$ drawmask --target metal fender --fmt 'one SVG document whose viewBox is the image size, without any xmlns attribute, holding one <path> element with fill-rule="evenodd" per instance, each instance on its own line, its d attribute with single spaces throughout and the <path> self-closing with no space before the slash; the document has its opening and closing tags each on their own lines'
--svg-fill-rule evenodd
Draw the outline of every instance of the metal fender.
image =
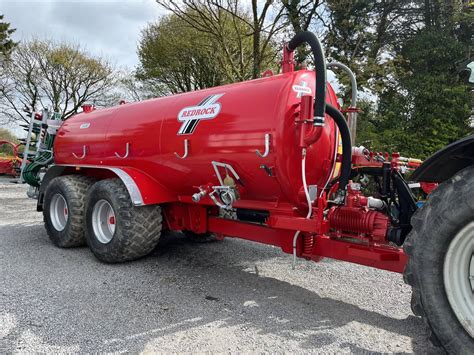
<svg viewBox="0 0 474 355">
<path fill-rule="evenodd" d="M 38 201 L 37 210 L 42 212 L 43 197 L 46 189 L 50 181 L 55 177 L 67 174 L 82 174 L 97 177 L 100 179 L 113 177 L 115 176 L 121 179 L 128 191 L 132 202 L 135 206 L 149 205 L 177 201 L 177 196 L 147 174 L 142 172 L 137 169 L 128 167 L 124 168 L 100 166 L 81 166 L 55 165 L 48 169 L 41 182 Z"/>
<path fill-rule="evenodd" d="M 148 205 L 177 201 L 177 196 L 147 174 L 140 171 L 134 168 L 124 168 L 108 167 L 108 169 L 115 173 L 122 181 L 126 187 L 130 195 L 133 204 L 137 206 Z"/>
<path fill-rule="evenodd" d="M 474 164 L 474 135 L 470 135 L 449 145 L 435 153 L 423 162 L 413 173 L 411 180 L 427 182 L 440 183 L 448 179 L 453 176 L 459 171 Z"/>
</svg>

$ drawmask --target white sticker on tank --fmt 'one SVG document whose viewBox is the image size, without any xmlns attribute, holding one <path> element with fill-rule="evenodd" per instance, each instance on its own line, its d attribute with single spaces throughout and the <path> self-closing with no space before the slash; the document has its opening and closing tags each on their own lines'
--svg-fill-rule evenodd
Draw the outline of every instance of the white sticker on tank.
<svg viewBox="0 0 474 355">
<path fill-rule="evenodd" d="M 303 96 L 304 95 L 309 95 L 313 92 L 312 91 L 310 87 L 309 88 L 307 82 L 303 81 L 298 85 L 293 85 L 292 88 L 297 94 L 297 98 L 299 98 Z"/>
<path fill-rule="evenodd" d="M 83 123 L 80 125 L 80 129 L 86 129 L 90 127 L 90 123 L 86 122 L 88 123 Z"/>
<path fill-rule="evenodd" d="M 183 122 L 178 132 L 179 135 L 188 134 L 192 134 L 194 131 L 198 123 L 202 120 L 209 120 L 215 118 L 219 113 L 221 109 L 221 103 L 215 102 L 225 94 L 213 94 L 205 98 L 198 104 L 194 106 L 185 107 L 179 112 L 178 117 L 178 121 Z"/>
</svg>

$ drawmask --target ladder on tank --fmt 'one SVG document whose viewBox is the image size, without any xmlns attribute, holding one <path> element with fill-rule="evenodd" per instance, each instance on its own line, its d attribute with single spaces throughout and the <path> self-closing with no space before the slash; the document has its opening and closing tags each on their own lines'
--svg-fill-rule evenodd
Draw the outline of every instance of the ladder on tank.
<svg viewBox="0 0 474 355">
<path fill-rule="evenodd" d="M 41 167 L 45 167 L 52 163 L 53 159 L 52 137 L 56 134 L 57 129 L 62 125 L 61 114 L 44 109 L 41 114 L 33 112 L 30 117 L 29 125 L 22 125 L 27 132 L 26 138 L 20 141 L 24 146 L 23 156 L 20 171 L 20 183 L 27 183 L 31 184 L 27 177 L 25 180 L 25 173 L 37 174 Z M 35 188 L 27 194 L 35 194 Z"/>
</svg>

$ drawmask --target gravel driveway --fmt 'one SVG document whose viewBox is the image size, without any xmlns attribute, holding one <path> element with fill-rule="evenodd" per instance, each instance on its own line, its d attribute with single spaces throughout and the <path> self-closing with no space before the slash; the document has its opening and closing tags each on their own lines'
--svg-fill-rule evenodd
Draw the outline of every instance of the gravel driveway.
<svg viewBox="0 0 474 355">
<path fill-rule="evenodd" d="M 154 351 L 177 352 L 257 352 L 425 352 L 429 350 L 422 321 L 413 316 L 410 307 L 411 289 L 403 283 L 401 275 L 330 260 L 319 263 L 299 261 L 296 270 L 291 270 L 291 257 L 272 247 L 230 238 L 218 243 L 195 244 L 178 235 L 165 235 L 156 250 L 148 257 L 139 261 L 117 265 L 105 265 L 96 260 L 87 248 L 59 249 L 50 244 L 42 223 L 42 214 L 35 212 L 35 201 L 26 198 L 26 186 L 11 184 L 4 177 L 0 182 L 0 352 L 145 352 Z"/>
</svg>

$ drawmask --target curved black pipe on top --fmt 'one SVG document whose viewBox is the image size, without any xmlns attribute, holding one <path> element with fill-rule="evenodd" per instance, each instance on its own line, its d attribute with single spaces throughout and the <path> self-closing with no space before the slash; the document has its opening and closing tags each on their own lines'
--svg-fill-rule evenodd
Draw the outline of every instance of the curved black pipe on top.
<svg viewBox="0 0 474 355">
<path fill-rule="evenodd" d="M 315 123 L 320 123 L 324 122 L 325 109 L 326 103 L 326 62 L 320 41 L 318 39 L 312 32 L 307 31 L 296 34 L 290 41 L 287 46 L 289 51 L 294 51 L 297 47 L 303 43 L 307 43 L 311 48 L 315 61 L 316 82 L 315 87 L 316 92 L 314 108 L 315 119 Z"/>
</svg>

